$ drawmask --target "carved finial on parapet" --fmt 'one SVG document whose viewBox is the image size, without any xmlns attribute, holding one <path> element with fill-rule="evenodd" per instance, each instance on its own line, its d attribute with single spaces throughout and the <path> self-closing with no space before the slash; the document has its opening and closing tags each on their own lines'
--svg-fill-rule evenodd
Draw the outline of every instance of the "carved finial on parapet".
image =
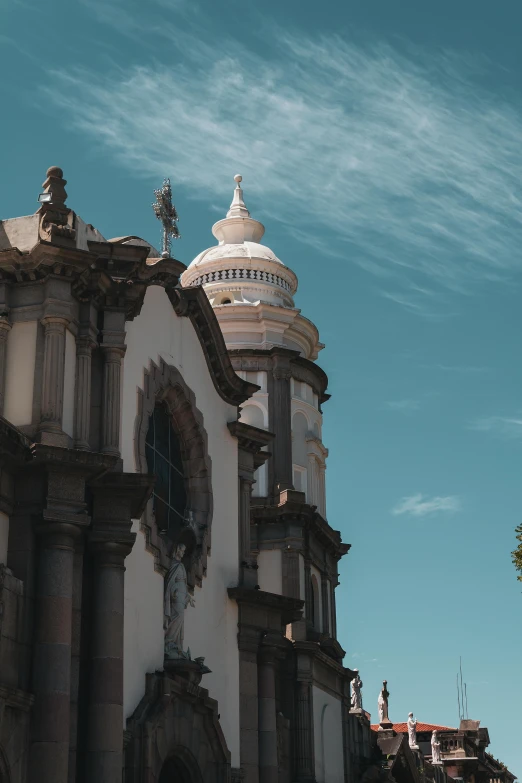
<svg viewBox="0 0 522 783">
<path fill-rule="evenodd" d="M 62 169 L 56 166 L 52 166 L 47 170 L 45 182 L 42 185 L 43 191 L 40 195 L 38 200 L 43 205 L 51 205 L 57 209 L 67 209 L 65 205 L 67 194 L 65 190 L 66 180 L 63 179 L 63 173 Z"/>
<path fill-rule="evenodd" d="M 41 215 L 40 230 L 40 238 L 49 241 L 68 246 L 74 246 L 76 234 L 74 226 L 74 214 L 66 205 L 67 194 L 65 189 L 66 181 L 63 177 L 63 170 L 55 165 L 47 170 L 46 179 L 42 185 L 43 191 L 39 196 L 40 207 L 38 211 Z"/>
</svg>

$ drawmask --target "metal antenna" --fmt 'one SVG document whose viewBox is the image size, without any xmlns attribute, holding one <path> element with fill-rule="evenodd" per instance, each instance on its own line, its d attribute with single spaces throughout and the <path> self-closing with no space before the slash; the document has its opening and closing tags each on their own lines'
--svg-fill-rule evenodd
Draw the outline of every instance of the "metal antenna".
<svg viewBox="0 0 522 783">
<path fill-rule="evenodd" d="M 457 692 L 458 702 L 458 706 L 459 722 L 461 719 L 461 712 L 460 695 L 459 680 L 459 676 L 457 672 Z"/>
<path fill-rule="evenodd" d="M 465 707 L 466 715 L 466 719 L 469 719 L 468 705 L 467 690 L 467 684 L 464 685 L 465 689 L 465 701 L 466 709 Z"/>
</svg>

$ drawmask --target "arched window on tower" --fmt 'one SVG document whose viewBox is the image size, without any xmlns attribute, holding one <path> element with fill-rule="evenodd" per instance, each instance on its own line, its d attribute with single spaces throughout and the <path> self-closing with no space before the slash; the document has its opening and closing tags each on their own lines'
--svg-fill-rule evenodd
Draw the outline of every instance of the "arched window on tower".
<svg viewBox="0 0 522 783">
<path fill-rule="evenodd" d="M 174 535 L 184 523 L 187 515 L 187 496 L 183 462 L 180 442 L 178 436 L 173 427 L 171 417 L 166 404 L 162 403 L 156 405 L 150 417 L 145 446 L 148 471 L 156 476 L 156 481 L 153 494 L 153 504 L 156 523 L 160 531 Z"/>
</svg>

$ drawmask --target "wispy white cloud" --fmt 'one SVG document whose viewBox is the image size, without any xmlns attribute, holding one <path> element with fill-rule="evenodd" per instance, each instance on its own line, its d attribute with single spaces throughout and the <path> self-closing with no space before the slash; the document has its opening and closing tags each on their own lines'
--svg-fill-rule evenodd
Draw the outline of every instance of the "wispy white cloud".
<svg viewBox="0 0 522 783">
<path fill-rule="evenodd" d="M 376 275 L 394 280 L 381 293 L 415 314 L 444 306 L 444 291 L 467 293 L 477 281 L 506 280 L 520 264 L 518 249 L 522 218 L 522 159 L 520 155 L 522 116 L 513 105 L 477 87 L 477 64 L 447 53 L 429 56 L 384 45 L 362 46 L 335 36 L 309 37 L 277 31 L 270 37 L 271 46 L 258 50 L 221 37 L 219 45 L 201 20 L 197 36 L 185 26 L 186 18 L 173 12 L 170 20 L 165 2 L 161 35 L 170 42 L 168 62 L 151 61 L 147 64 L 101 73 L 86 69 L 66 69 L 52 73 L 42 93 L 64 111 L 70 122 L 137 174 L 159 177 L 170 174 L 177 187 L 184 187 L 196 198 L 218 199 L 226 209 L 231 176 L 239 170 L 243 174 L 247 203 L 258 205 L 255 213 L 282 221 L 302 240 L 328 235 L 328 246 Z M 121 18 L 117 7 L 97 2 L 108 25 Z"/>
<path fill-rule="evenodd" d="M 419 492 L 418 494 L 403 498 L 392 510 L 392 514 L 396 516 L 406 514 L 416 517 L 423 517 L 431 514 L 443 512 L 455 512 L 460 510 L 461 506 L 459 498 L 455 496 L 437 496 L 430 498 L 426 497 Z"/>
<path fill-rule="evenodd" d="M 469 424 L 469 429 L 482 432 L 488 432 L 503 438 L 514 439 L 522 438 L 522 417 L 509 417 L 494 416 L 477 419 Z"/>
<path fill-rule="evenodd" d="M 388 401 L 385 403 L 385 407 L 390 410 L 394 411 L 405 412 L 411 412 L 419 410 L 421 404 L 419 399 L 401 399 L 400 400 Z"/>
<path fill-rule="evenodd" d="M 490 372 L 490 368 L 484 366 L 462 365 L 446 365 L 441 363 L 429 365 L 423 364 L 419 366 L 428 369 L 439 370 L 445 373 L 465 374 L 481 374 Z"/>
</svg>

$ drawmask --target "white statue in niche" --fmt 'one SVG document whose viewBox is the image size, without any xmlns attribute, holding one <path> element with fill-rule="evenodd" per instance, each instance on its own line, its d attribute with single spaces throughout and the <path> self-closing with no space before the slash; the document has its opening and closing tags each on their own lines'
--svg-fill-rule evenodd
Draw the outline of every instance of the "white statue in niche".
<svg viewBox="0 0 522 783">
<path fill-rule="evenodd" d="M 351 705 L 352 709 L 362 709 L 362 695 L 361 691 L 363 684 L 360 678 L 358 670 L 354 679 L 351 684 L 352 688 Z"/>
<path fill-rule="evenodd" d="M 382 725 L 382 723 L 389 723 L 388 710 L 388 703 L 389 693 L 387 689 L 387 683 L 386 679 L 383 683 L 383 688 L 379 694 L 378 703 L 379 721 Z"/>
<path fill-rule="evenodd" d="M 175 548 L 170 568 L 166 578 L 164 601 L 165 658 L 169 659 L 186 658 L 190 656 L 183 651 L 184 629 L 184 612 L 188 605 L 195 606 L 195 601 L 188 591 L 186 570 L 182 562 L 186 549 L 185 544 L 180 543 Z"/>
<path fill-rule="evenodd" d="M 432 756 L 432 760 L 431 758 L 432 763 L 436 764 L 440 764 L 442 763 L 440 747 L 440 743 L 438 740 L 437 732 L 433 731 L 431 740 Z"/>
<path fill-rule="evenodd" d="M 417 720 L 413 718 L 413 713 L 410 711 L 407 723 L 409 743 L 409 747 L 414 750 L 418 750 L 417 740 L 416 736 Z"/>
</svg>

